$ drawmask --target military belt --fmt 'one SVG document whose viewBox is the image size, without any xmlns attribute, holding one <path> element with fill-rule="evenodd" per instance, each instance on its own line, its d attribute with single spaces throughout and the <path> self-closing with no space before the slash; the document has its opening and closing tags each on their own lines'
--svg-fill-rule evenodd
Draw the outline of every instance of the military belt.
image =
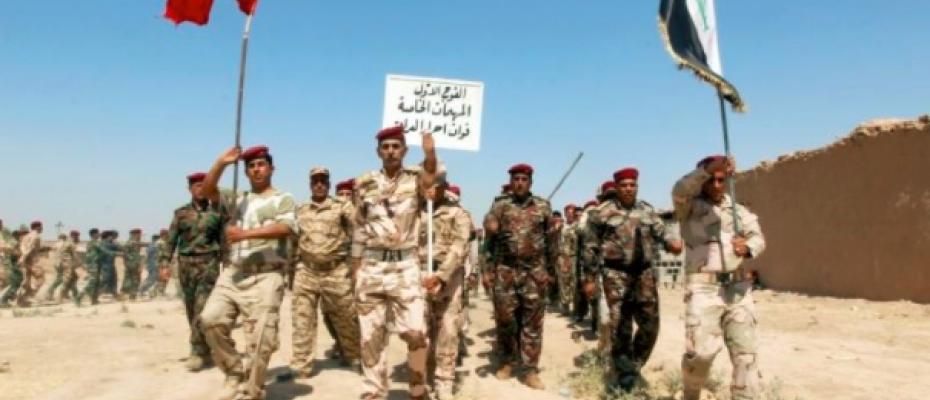
<svg viewBox="0 0 930 400">
<path fill-rule="evenodd" d="M 701 283 L 727 285 L 742 282 L 748 280 L 745 274 L 745 270 L 741 267 L 733 271 L 725 272 L 704 272 L 688 273 L 687 276 L 686 282 L 691 283 Z"/>
<path fill-rule="evenodd" d="M 206 253 L 180 254 L 178 257 L 179 261 L 202 261 L 208 259 L 216 258 L 219 256 L 219 252 L 210 252 Z"/>
<path fill-rule="evenodd" d="M 284 270 L 284 263 L 256 263 L 255 264 L 235 265 L 234 268 L 239 272 L 245 274 L 253 274 L 273 272 L 279 272 Z"/>
<path fill-rule="evenodd" d="M 345 257 L 337 257 L 329 259 L 328 260 L 320 257 L 314 257 L 308 254 L 304 254 L 300 254 L 300 259 L 303 265 L 308 268 L 315 269 L 326 270 L 333 269 L 339 265 L 339 263 L 345 260 Z"/>
<path fill-rule="evenodd" d="M 366 258 L 369 259 L 385 262 L 396 262 L 408 260 L 417 256 L 415 249 L 379 249 L 375 248 L 373 249 L 366 249 L 364 253 Z"/>
<path fill-rule="evenodd" d="M 619 259 L 604 259 L 603 262 L 604 268 L 631 274 L 638 274 L 648 269 L 650 265 L 647 263 L 626 263 Z"/>
</svg>

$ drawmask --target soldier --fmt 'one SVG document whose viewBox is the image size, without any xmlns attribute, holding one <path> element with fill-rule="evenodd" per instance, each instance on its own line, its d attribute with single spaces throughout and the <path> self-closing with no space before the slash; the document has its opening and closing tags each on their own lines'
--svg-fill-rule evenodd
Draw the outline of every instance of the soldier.
<svg viewBox="0 0 930 400">
<path fill-rule="evenodd" d="M 98 304 L 98 298 L 101 281 L 100 252 L 100 232 L 98 228 L 91 228 L 88 233 L 91 239 L 86 244 L 86 248 L 84 258 L 84 264 L 87 275 L 87 282 L 84 288 L 75 299 L 75 304 L 79 307 L 84 296 L 89 296 L 92 305 Z"/>
<path fill-rule="evenodd" d="M 510 379 L 516 363 L 521 357 L 525 371 L 523 383 L 532 388 L 541 390 L 545 388 L 538 375 L 538 363 L 542 348 L 544 311 L 548 286 L 551 279 L 548 272 L 551 264 L 555 262 L 556 247 L 549 228 L 551 209 L 548 201 L 531 194 L 533 168 L 526 164 L 517 164 L 509 169 L 512 194 L 497 197 L 484 221 L 485 231 L 495 244 L 494 287 L 495 317 L 499 358 L 501 364 L 495 375 L 500 379 Z"/>
<path fill-rule="evenodd" d="M 330 173 L 325 167 L 315 167 L 310 170 L 309 183 L 311 194 L 310 202 L 300 205 L 296 210 L 298 231 L 297 244 L 298 259 L 292 299 L 293 353 L 290 367 L 298 377 L 305 378 L 310 376 L 314 359 L 317 325 L 317 310 L 321 307 L 323 315 L 328 315 L 341 347 L 341 353 L 345 365 L 357 364 L 359 357 L 359 324 L 355 308 L 353 286 L 348 259 L 351 240 L 354 209 L 349 201 L 328 196 L 330 185 Z"/>
<path fill-rule="evenodd" d="M 554 210 L 550 218 L 548 235 L 553 238 L 552 246 L 555 246 L 556 257 L 549 267 L 553 269 L 547 271 L 552 279 L 550 283 L 547 298 L 548 304 L 554 304 L 560 302 L 559 294 L 560 288 L 559 283 L 557 278 L 558 274 L 558 256 L 561 246 L 560 240 L 561 238 L 561 232 L 565 224 L 561 211 Z"/>
<path fill-rule="evenodd" d="M 584 265 L 586 270 L 585 295 L 589 298 L 594 298 L 596 274 L 602 276 L 604 293 L 609 309 L 613 382 L 607 383 L 626 391 L 631 390 L 639 377 L 639 371 L 649 358 L 659 333 L 659 303 L 655 270 L 651 267 L 659 246 L 674 254 L 681 253 L 681 243 L 671 230 L 667 230 L 662 220 L 650 204 L 637 198 L 639 172 L 634 168 L 623 168 L 613 174 L 618 194 L 612 197 L 607 197 L 591 212 L 584 235 Z M 633 339 L 633 320 L 638 325 Z"/>
<path fill-rule="evenodd" d="M 117 289 L 117 273 L 115 263 L 116 257 L 123 254 L 123 250 L 117 242 L 118 236 L 118 232 L 114 230 L 104 231 L 101 237 L 102 241 L 97 247 L 99 258 L 98 258 L 101 271 L 100 285 L 103 292 L 111 295 L 115 300 L 118 296 Z"/>
<path fill-rule="evenodd" d="M 0 265 L 4 270 L 5 278 L 0 293 L 0 307 L 6 308 L 10 306 L 9 301 L 13 299 L 23 279 L 21 272 L 16 264 L 18 257 L 18 242 L 14 235 L 4 228 L 0 219 Z"/>
<path fill-rule="evenodd" d="M 577 266 L 575 270 L 575 275 L 576 289 L 574 297 L 575 302 L 574 313 L 574 319 L 575 324 L 580 326 L 590 311 L 592 315 L 592 320 L 591 329 L 596 332 L 597 321 L 596 300 L 587 298 L 584 293 L 584 285 L 585 279 L 583 267 Z M 584 245 L 584 238 L 582 234 L 586 228 L 590 213 L 598 204 L 598 200 L 590 200 L 583 205 L 582 210 L 577 217 L 578 219 L 576 226 L 576 236 L 578 241 L 576 247 L 576 251 L 580 253 Z M 576 263 L 580 257 L 579 253 L 576 257 Z"/>
<path fill-rule="evenodd" d="M 214 361 L 226 376 L 226 386 L 222 398 L 249 399 L 264 399 L 265 379 L 270 355 L 279 348 L 278 327 L 280 308 L 286 287 L 285 274 L 290 237 L 296 232 L 295 203 L 292 195 L 272 187 L 273 159 L 267 146 L 255 146 L 240 153 L 238 148 L 229 149 L 216 160 L 203 182 L 201 194 L 212 202 L 234 203 L 234 223 L 226 227 L 224 234 L 229 246 L 229 266 L 221 272 L 200 316 L 201 327 L 212 351 Z M 226 166 L 242 159 L 251 190 L 238 193 L 218 190 L 217 184 Z M 245 354 L 238 353 L 231 332 L 241 312 L 246 339 Z"/>
<path fill-rule="evenodd" d="M 193 373 L 211 365 L 210 348 L 204 336 L 203 327 L 199 325 L 199 317 L 216 283 L 220 270 L 223 228 L 228 218 L 225 204 L 208 198 L 203 191 L 205 173 L 197 172 L 186 177 L 191 200 L 175 210 L 169 230 L 165 235 L 165 249 L 160 260 L 163 266 L 171 263 L 173 255 L 177 252 L 179 279 L 183 300 L 190 330 L 189 340 L 191 348 L 189 356 L 186 361 L 186 368 Z"/>
<path fill-rule="evenodd" d="M 683 396 L 685 400 L 698 399 L 716 354 L 721 350 L 721 339 L 726 346 L 733 366 L 731 396 L 735 400 L 758 399 L 760 378 L 757 362 L 757 340 L 755 330 L 756 319 L 750 281 L 740 265 L 744 259 L 758 257 L 765 248 L 765 241 L 756 215 L 741 205 L 737 204 L 726 194 L 726 182 L 735 171 L 735 162 L 722 156 L 710 156 L 699 162 L 696 169 L 677 181 L 672 192 L 676 215 L 681 224 L 681 234 L 687 246 L 685 257 L 686 283 L 686 350 L 682 358 Z M 738 219 L 734 221 L 734 208 Z"/>
<path fill-rule="evenodd" d="M 559 301 L 562 314 L 566 316 L 570 315 L 572 305 L 574 301 L 574 294 L 576 285 L 574 277 L 576 264 L 577 250 L 577 234 L 576 229 L 577 225 L 576 208 L 575 204 L 569 204 L 564 207 L 565 223 L 560 232 L 559 245 L 559 252 L 557 262 L 557 274 L 559 290 Z"/>
<path fill-rule="evenodd" d="M 354 179 L 349 179 L 344 181 L 337 183 L 336 188 L 336 197 L 350 203 L 353 201 Z"/>
<path fill-rule="evenodd" d="M 428 377 L 433 376 L 435 393 L 439 399 L 452 399 L 455 380 L 455 369 L 459 345 L 460 331 L 464 317 L 463 313 L 462 294 L 465 275 L 464 262 L 467 255 L 467 247 L 472 228 L 472 221 L 466 211 L 450 196 L 446 196 L 448 185 L 444 177 L 437 177 L 433 186 L 425 189 L 425 200 L 433 200 L 433 214 L 429 216 L 425 206 L 421 207 L 420 248 L 420 260 L 425 270 L 423 281 L 423 285 L 427 292 L 427 321 L 430 346 L 428 357 Z M 427 222 L 430 217 L 433 221 L 433 265 L 427 265 Z"/>
<path fill-rule="evenodd" d="M 150 242 L 146 247 L 145 256 L 146 277 L 140 288 L 139 293 L 140 297 L 145 296 L 148 294 L 150 298 L 156 297 L 158 291 L 151 292 L 159 280 L 159 258 L 158 249 L 162 240 L 160 235 L 151 235 Z"/>
<path fill-rule="evenodd" d="M 130 229 L 130 237 L 122 247 L 124 254 L 124 275 L 121 290 L 121 300 L 127 297 L 131 300 L 135 300 L 140 286 L 142 257 L 141 253 L 142 247 L 141 238 L 142 230 L 139 228 Z"/>
<path fill-rule="evenodd" d="M 24 278 L 19 290 L 20 295 L 17 301 L 20 305 L 26 305 L 30 304 L 32 298 L 44 284 L 45 278 L 45 272 L 39 264 L 39 252 L 41 244 L 41 234 L 43 230 L 41 221 L 35 221 L 31 223 L 29 232 L 20 239 L 20 253 L 18 263 Z"/>
<path fill-rule="evenodd" d="M 424 300 L 417 255 L 421 212 L 418 192 L 421 187 L 430 187 L 439 168 L 432 136 L 428 133 L 423 133 L 422 144 L 425 158 L 421 166 L 409 167 L 402 165 L 407 149 L 402 125 L 381 130 L 377 135 L 377 153 L 382 162 L 382 169 L 364 174 L 355 181 L 356 211 L 351 256 L 356 278 L 356 295 L 361 331 L 361 354 L 364 377 L 362 400 L 385 399 L 388 391 L 388 376 L 387 363 L 388 315 L 393 314 L 393 323 L 408 348 L 409 395 L 411 399 L 427 399 L 427 391 L 425 387 L 427 347 Z"/>
<path fill-rule="evenodd" d="M 47 293 L 46 300 L 49 301 L 57 300 L 59 302 L 65 298 L 70 294 L 75 294 L 76 274 L 75 275 L 76 245 L 78 244 L 79 232 L 75 231 L 70 231 L 71 239 L 70 241 L 67 235 L 60 234 L 54 249 L 53 259 L 55 263 L 56 277 Z M 62 292 L 56 292 L 60 286 Z"/>
</svg>

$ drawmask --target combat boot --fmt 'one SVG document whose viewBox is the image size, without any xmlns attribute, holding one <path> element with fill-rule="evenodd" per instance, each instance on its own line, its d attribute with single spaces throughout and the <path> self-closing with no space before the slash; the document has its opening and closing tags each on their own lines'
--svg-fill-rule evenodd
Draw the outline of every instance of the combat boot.
<svg viewBox="0 0 930 400">
<path fill-rule="evenodd" d="M 523 379 L 523 383 L 527 386 L 533 389 L 540 390 L 545 390 L 545 385 L 541 380 L 536 372 L 530 372 L 525 375 Z"/>
<path fill-rule="evenodd" d="M 238 396 L 239 392 L 238 388 L 242 381 L 242 379 L 238 376 L 231 375 L 227 375 L 224 384 L 224 386 L 220 394 L 217 398 L 217 400 L 233 400 Z"/>
<path fill-rule="evenodd" d="M 210 363 L 206 358 L 198 355 L 192 355 L 187 358 L 185 365 L 188 371 L 193 372 L 197 372 L 204 369 L 208 367 Z"/>
<path fill-rule="evenodd" d="M 505 363 L 500 366 L 495 375 L 496 375 L 497 379 L 504 380 L 510 379 L 512 377 L 513 369 L 512 365 L 508 363 Z"/>
</svg>

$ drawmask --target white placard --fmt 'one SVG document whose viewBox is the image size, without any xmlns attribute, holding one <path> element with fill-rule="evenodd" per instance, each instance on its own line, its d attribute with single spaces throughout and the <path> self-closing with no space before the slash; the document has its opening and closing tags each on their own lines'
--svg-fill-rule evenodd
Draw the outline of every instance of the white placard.
<svg viewBox="0 0 930 400">
<path fill-rule="evenodd" d="M 421 133 L 425 131 L 432 132 L 437 147 L 442 148 L 473 151 L 478 151 L 480 147 L 482 104 L 484 86 L 482 82 L 423 77 L 395 75 L 388 75 L 386 81 L 383 127 L 403 125 L 405 129 L 405 136 L 408 144 L 417 145 L 421 144 Z"/>
</svg>

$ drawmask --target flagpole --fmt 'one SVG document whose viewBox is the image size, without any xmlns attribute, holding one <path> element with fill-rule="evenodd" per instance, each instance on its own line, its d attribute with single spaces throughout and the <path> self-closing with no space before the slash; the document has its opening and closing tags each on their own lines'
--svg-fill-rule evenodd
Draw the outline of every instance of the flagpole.
<svg viewBox="0 0 930 400">
<path fill-rule="evenodd" d="M 235 148 L 241 149 L 241 136 L 242 114 L 244 95 L 244 87 L 245 83 L 248 48 L 249 39 L 254 11 L 253 13 L 247 14 L 242 37 L 240 63 L 240 67 L 238 85 L 238 91 L 235 128 Z M 234 196 L 238 196 L 239 162 L 234 164 L 233 187 Z"/>
<path fill-rule="evenodd" d="M 553 190 L 547 198 L 547 200 L 551 200 L 554 195 L 560 188 L 564 182 L 570 174 L 574 169 L 580 160 L 583 156 L 583 152 L 579 152 L 579 153 L 569 168 L 562 177 Z"/>
<path fill-rule="evenodd" d="M 718 91 L 718 96 L 724 143 L 724 151 L 728 161 L 731 159 L 731 154 L 729 137 L 728 132 L 728 124 L 723 94 Z M 731 199 L 732 207 L 734 232 L 738 234 L 740 230 L 738 216 L 736 206 L 735 181 L 733 176 L 728 176 L 727 179 L 728 193 Z"/>
</svg>

